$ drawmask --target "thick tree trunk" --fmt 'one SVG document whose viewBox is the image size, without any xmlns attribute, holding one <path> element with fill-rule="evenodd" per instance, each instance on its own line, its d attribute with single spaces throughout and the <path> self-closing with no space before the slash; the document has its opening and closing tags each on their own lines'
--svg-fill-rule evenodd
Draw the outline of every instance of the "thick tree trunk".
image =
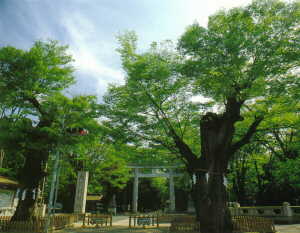
<svg viewBox="0 0 300 233">
<path fill-rule="evenodd" d="M 226 188 L 224 185 L 224 176 L 226 175 L 228 163 L 231 156 L 231 145 L 234 132 L 234 124 L 238 118 L 229 117 L 225 114 L 220 115 L 212 113 L 207 113 L 201 120 L 200 126 L 201 134 L 201 156 L 198 165 L 194 170 L 196 171 L 196 177 L 197 203 L 198 216 L 200 221 L 201 233 L 232 233 L 232 223 L 230 213 L 227 204 L 227 195 Z"/>
<path fill-rule="evenodd" d="M 22 221 L 36 218 L 34 215 L 34 210 L 37 199 L 39 186 L 45 175 L 44 166 L 46 160 L 47 162 L 48 155 L 43 152 L 43 155 L 40 150 L 39 152 L 35 151 L 31 151 L 31 155 L 27 154 L 26 160 L 24 166 L 19 175 L 21 184 L 23 185 L 17 208 L 11 221 Z"/>
<path fill-rule="evenodd" d="M 231 215 L 227 206 L 227 194 L 226 189 L 223 183 L 223 175 L 215 173 L 215 174 L 210 173 L 209 177 L 208 175 L 202 173 L 197 175 L 196 183 L 194 185 L 194 200 L 196 200 L 196 207 L 197 217 L 200 222 L 201 233 L 231 233 L 232 231 Z"/>
<path fill-rule="evenodd" d="M 25 193 L 26 195 L 24 200 L 22 200 L 22 196 L 19 200 L 18 205 L 16 209 L 16 211 L 13 217 L 12 216 L 12 221 L 20 221 L 33 220 L 34 218 L 34 209 L 36 201 L 33 197 L 34 197 L 34 191 L 32 190 L 25 189 Z M 22 191 L 24 191 L 23 189 Z"/>
<path fill-rule="evenodd" d="M 227 195 L 225 186 L 223 185 L 224 177 L 226 174 L 229 161 L 232 157 L 241 147 L 249 142 L 252 136 L 256 131 L 257 127 L 263 119 L 263 117 L 256 117 L 244 135 L 239 140 L 234 143 L 233 138 L 235 131 L 235 123 L 241 120 L 240 111 L 243 101 L 239 101 L 234 97 L 228 98 L 225 107 L 225 112 L 221 114 L 209 113 L 203 116 L 200 123 L 201 141 L 201 156 L 196 163 L 190 164 L 190 171 L 194 170 L 197 177 L 196 187 L 197 193 L 195 199 L 197 199 L 196 204 L 200 206 L 197 207 L 201 230 L 201 233 L 228 233 L 232 232 L 232 223 L 229 211 L 227 207 Z"/>
<path fill-rule="evenodd" d="M 245 134 L 237 141 L 233 143 L 233 138 L 235 131 L 235 123 L 244 119 L 240 115 L 241 106 L 245 102 L 234 96 L 226 98 L 225 111 L 218 114 L 209 112 L 204 115 L 200 122 L 201 150 L 201 156 L 199 157 L 193 153 L 191 149 L 176 133 L 174 129 L 170 126 L 170 135 L 173 139 L 179 152 L 183 157 L 187 167 L 187 171 L 193 176 L 196 175 L 196 182 L 193 186 L 192 193 L 196 209 L 198 219 L 200 223 L 201 233 L 232 233 L 232 222 L 229 210 L 227 207 L 227 194 L 226 189 L 223 183 L 226 174 L 229 161 L 237 150 L 249 142 L 251 137 L 256 131 L 257 127 L 263 119 L 263 117 L 255 117 L 252 123 Z"/>
</svg>

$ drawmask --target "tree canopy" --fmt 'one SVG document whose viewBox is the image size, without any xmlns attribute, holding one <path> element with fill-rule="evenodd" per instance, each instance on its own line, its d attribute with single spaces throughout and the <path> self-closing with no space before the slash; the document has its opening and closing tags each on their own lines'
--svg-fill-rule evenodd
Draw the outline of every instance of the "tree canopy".
<svg viewBox="0 0 300 233">
<path fill-rule="evenodd" d="M 256 1 L 245 7 L 220 11 L 210 17 L 207 27 L 203 27 L 196 23 L 190 26 L 178 41 L 177 47 L 172 46 L 170 42 L 159 44 L 154 42 L 148 51 L 139 51 L 136 44 L 137 38 L 134 33 L 127 33 L 119 38 L 121 46 L 119 50 L 126 74 L 125 85 L 112 85 L 104 99 L 105 103 L 103 108 L 107 118 L 105 124 L 118 130 L 128 142 L 134 143 L 138 140 L 141 146 L 162 146 L 184 161 L 190 174 L 197 176 L 193 191 L 198 215 L 203 232 L 230 232 L 230 224 L 226 208 L 226 194 L 223 184 L 223 177 L 227 172 L 229 162 L 242 147 L 250 143 L 256 133 L 264 130 L 273 122 L 272 127 L 279 128 L 283 126 L 280 116 L 284 111 L 287 119 L 296 113 L 299 108 L 299 88 L 299 59 L 300 55 L 299 36 L 300 5 L 298 1 L 288 3 L 275 0 Z M 200 96 L 207 98 L 207 102 L 198 103 L 192 100 Z M 214 216 L 208 220 L 207 215 Z"/>
</svg>

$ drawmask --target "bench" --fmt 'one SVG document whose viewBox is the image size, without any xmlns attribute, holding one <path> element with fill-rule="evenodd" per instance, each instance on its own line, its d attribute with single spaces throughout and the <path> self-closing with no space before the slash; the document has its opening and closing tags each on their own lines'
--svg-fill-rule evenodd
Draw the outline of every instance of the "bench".
<svg viewBox="0 0 300 233">
<path fill-rule="evenodd" d="M 137 221 L 137 225 L 143 225 L 141 226 L 151 225 L 151 220 L 153 220 L 149 217 L 140 217 L 142 218 L 138 218 Z"/>
<path fill-rule="evenodd" d="M 274 233 L 276 232 L 275 227 L 273 220 L 267 218 L 252 216 L 235 216 L 232 218 L 233 224 L 233 233 L 251 232 L 268 233 Z"/>
<path fill-rule="evenodd" d="M 130 216 L 129 217 L 129 228 L 139 226 L 143 226 L 141 227 L 145 228 L 145 226 L 154 226 L 155 215 L 132 215 Z"/>
<path fill-rule="evenodd" d="M 101 214 L 88 214 L 90 215 L 86 215 L 83 222 L 83 224 L 84 226 L 86 221 L 87 223 L 87 225 L 96 225 L 96 227 L 103 226 L 112 226 L 112 217 L 111 215 Z"/>
</svg>

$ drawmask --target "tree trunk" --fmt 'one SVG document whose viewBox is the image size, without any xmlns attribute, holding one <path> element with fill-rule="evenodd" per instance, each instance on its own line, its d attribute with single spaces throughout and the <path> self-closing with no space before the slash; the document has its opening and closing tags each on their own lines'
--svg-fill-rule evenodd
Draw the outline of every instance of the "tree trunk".
<svg viewBox="0 0 300 233">
<path fill-rule="evenodd" d="M 231 216 L 227 204 L 227 193 L 226 188 L 224 185 L 224 176 L 226 175 L 228 163 L 231 156 L 231 145 L 234 132 L 234 124 L 235 120 L 225 115 L 226 114 L 219 115 L 211 113 L 207 113 L 201 120 L 200 126 L 201 134 L 201 156 L 199 159 L 198 166 L 194 169 L 196 172 L 196 182 L 195 184 L 197 192 L 197 203 L 198 207 L 196 208 L 198 211 L 197 215 L 200 221 L 201 233 L 232 233 L 232 225 Z"/>
<path fill-rule="evenodd" d="M 193 192 L 194 196 L 194 200 L 196 200 L 196 208 L 197 218 L 200 222 L 201 233 L 231 233 L 232 231 L 231 215 L 227 206 L 227 194 L 226 189 L 223 183 L 223 175 L 215 173 L 215 174 L 210 173 L 209 177 L 208 175 L 202 173 L 197 175 L 196 181 Z"/>
<path fill-rule="evenodd" d="M 260 116 L 256 117 L 245 134 L 237 141 L 233 143 L 233 138 L 235 131 L 235 123 L 244 119 L 240 115 L 241 106 L 245 102 L 239 99 L 235 96 L 226 98 L 225 112 L 217 114 L 209 112 L 204 115 L 200 122 L 201 150 L 201 157 L 196 156 L 189 147 L 176 133 L 174 129 L 170 126 L 170 135 L 172 136 L 178 150 L 184 159 L 187 166 L 187 170 L 191 176 L 196 176 L 196 181 L 193 185 L 192 192 L 198 219 L 200 223 L 201 233 L 232 233 L 232 222 L 229 210 L 227 206 L 227 194 L 226 189 L 223 183 L 226 174 L 229 161 L 232 157 L 241 147 L 249 142 L 252 136 L 256 131 L 257 127 L 264 118 Z"/>
<path fill-rule="evenodd" d="M 20 195 L 19 202 L 13 217 L 12 216 L 12 221 L 22 221 L 32 219 L 34 219 L 34 210 L 37 199 L 39 186 L 45 175 L 44 166 L 45 162 L 48 158 L 48 154 L 45 154 L 45 152 L 38 151 L 31 151 L 30 157 L 27 153 L 26 160 L 24 166 L 19 175 L 20 177 L 20 182 L 23 186 L 22 190 L 22 194 Z M 23 200 L 22 196 L 25 195 L 24 200 Z"/>
<path fill-rule="evenodd" d="M 32 190 L 31 190 L 26 189 L 21 191 L 24 191 L 26 194 L 25 198 L 26 199 L 22 200 L 22 194 L 21 197 L 19 200 L 18 205 L 14 214 L 11 220 L 12 221 L 23 221 L 32 220 L 34 217 L 34 209 L 36 200 L 34 199 L 33 198 L 33 190 Z M 23 195 L 23 192 L 22 193 Z"/>
</svg>

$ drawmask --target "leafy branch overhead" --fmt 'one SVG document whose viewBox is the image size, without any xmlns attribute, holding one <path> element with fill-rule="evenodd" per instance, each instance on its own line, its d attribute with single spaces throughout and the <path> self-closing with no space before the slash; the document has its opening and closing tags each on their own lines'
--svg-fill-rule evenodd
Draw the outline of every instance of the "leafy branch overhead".
<svg viewBox="0 0 300 233">
<path fill-rule="evenodd" d="M 138 50 L 137 37 L 132 31 L 118 37 L 120 44 L 119 50 L 126 75 L 124 84 L 111 86 L 104 98 L 103 108 L 106 118 L 104 124 L 116 130 L 125 142 L 147 147 L 159 144 L 185 163 L 188 172 L 196 177 L 193 192 L 197 214 L 203 232 L 225 232 L 226 224 L 230 223 L 226 208 L 226 192 L 223 185 L 223 177 L 227 172 L 228 164 L 242 148 L 250 143 L 254 135 L 266 129 L 267 122 L 276 123 L 276 115 L 286 110 L 293 116 L 299 108 L 299 93 L 300 21 L 300 1 L 287 3 L 275 0 L 266 0 L 262 1 L 253 1 L 249 6 L 220 11 L 210 17 L 207 27 L 203 27 L 196 23 L 188 27 L 174 47 L 169 41 L 162 43 L 153 43 L 147 51 Z M 283 125 L 277 120 L 277 128 Z M 213 217 L 208 219 L 208 215 Z"/>
</svg>

